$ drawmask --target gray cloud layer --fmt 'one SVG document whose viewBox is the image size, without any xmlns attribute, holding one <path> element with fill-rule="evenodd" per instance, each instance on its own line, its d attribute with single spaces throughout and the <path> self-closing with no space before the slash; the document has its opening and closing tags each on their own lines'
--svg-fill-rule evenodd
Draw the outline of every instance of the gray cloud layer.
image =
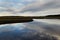
<svg viewBox="0 0 60 40">
<path fill-rule="evenodd" d="M 9 4 L 7 4 L 6 6 L 5 5 L 0 4 L 0 9 L 2 10 L 0 11 L 0 15 L 4 15 L 5 13 L 7 15 L 6 13 L 8 13 L 9 15 L 11 14 L 11 15 L 18 15 L 19 16 L 23 15 L 23 16 L 28 16 L 31 15 L 34 16 L 35 15 L 35 16 L 47 15 L 47 14 L 60 14 L 60 0 L 35 0 L 35 1 L 26 5 L 23 5 L 23 4 L 19 3 L 16 4 L 16 6 L 12 6 L 13 5 L 13 3 L 9 3 Z M 12 4 L 12 5 L 9 6 L 9 4 Z M 26 0 L 27 1 L 27 0 Z M 15 4 L 14 4 L 15 5 Z M 7 7 L 6 7 L 7 6 Z M 12 6 L 12 7 L 11 6 Z M 18 6 L 19 6 L 19 7 Z M 21 7 L 20 6 L 21 6 Z M 17 8 L 18 7 L 18 8 Z M 4 8 L 4 9 L 3 9 Z"/>
<path fill-rule="evenodd" d="M 45 3 L 47 1 L 47 3 L 43 4 L 40 3 L 41 1 L 38 2 L 38 1 L 32 4 L 28 5 L 23 8 L 24 9 L 20 11 L 22 12 L 26 12 L 29 11 L 33 12 L 46 10 L 52 9 L 56 8 L 54 9 L 59 8 L 60 8 L 60 5 L 59 0 L 54 0 L 49 2 L 49 1 L 45 0 Z M 42 0 L 42 2 L 43 2 L 43 1 Z"/>
</svg>

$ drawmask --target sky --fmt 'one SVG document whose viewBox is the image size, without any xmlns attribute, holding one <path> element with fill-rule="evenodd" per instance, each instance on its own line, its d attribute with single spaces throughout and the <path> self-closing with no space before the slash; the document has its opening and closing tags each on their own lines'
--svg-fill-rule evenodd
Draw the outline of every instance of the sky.
<svg viewBox="0 0 60 40">
<path fill-rule="evenodd" d="M 0 0 L 0 16 L 13 16 L 11 15 L 16 16 L 38 16 L 49 15 L 60 14 L 60 1 L 59 3 L 60 0 Z"/>
</svg>

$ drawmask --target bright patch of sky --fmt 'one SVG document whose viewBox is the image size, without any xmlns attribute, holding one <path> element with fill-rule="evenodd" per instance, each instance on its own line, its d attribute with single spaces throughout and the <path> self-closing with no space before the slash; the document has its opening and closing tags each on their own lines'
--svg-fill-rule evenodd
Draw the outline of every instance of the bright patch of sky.
<svg viewBox="0 0 60 40">
<path fill-rule="evenodd" d="M 35 0 L 0 0 L 0 8 L 1 6 L 6 7 L 16 7 L 16 8 L 20 7 L 24 5 L 26 5 L 33 2 Z"/>
</svg>

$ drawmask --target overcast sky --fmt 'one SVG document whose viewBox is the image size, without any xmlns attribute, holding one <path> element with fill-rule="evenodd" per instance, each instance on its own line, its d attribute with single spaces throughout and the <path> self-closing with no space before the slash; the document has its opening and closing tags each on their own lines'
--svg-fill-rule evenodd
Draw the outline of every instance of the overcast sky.
<svg viewBox="0 0 60 40">
<path fill-rule="evenodd" d="M 9 16 L 13 15 L 24 16 L 38 16 L 47 15 L 60 14 L 60 0 L 0 0 L 0 16 Z"/>
</svg>

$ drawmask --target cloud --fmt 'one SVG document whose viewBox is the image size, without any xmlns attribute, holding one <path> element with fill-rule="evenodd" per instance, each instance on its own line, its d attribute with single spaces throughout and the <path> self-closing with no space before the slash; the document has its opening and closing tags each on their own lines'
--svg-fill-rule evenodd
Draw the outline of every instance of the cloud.
<svg viewBox="0 0 60 40">
<path fill-rule="evenodd" d="M 25 11 L 32 11 L 32 12 L 40 11 L 42 9 L 46 8 L 48 6 L 47 3 L 50 4 L 51 3 L 50 0 L 49 3 L 48 2 L 45 2 L 46 0 L 45 1 L 37 0 L 36 2 L 29 4 L 24 7 L 23 7 L 21 12 L 25 12 Z M 54 3 L 52 2 L 52 3 Z"/>
<path fill-rule="evenodd" d="M 4 14 L 6 14 L 5 16 L 7 16 L 7 15 L 13 15 L 13 16 L 18 13 L 18 14 L 21 8 L 21 7 L 24 7 L 25 5 L 32 3 L 34 0 L 4 0 L 2 1 L 2 0 L 0 0 L 0 14 L 4 16 Z M 5 13 L 4 12 L 5 12 Z M 7 14 L 8 13 L 8 14 Z M 14 15 L 13 14 L 14 14 Z"/>
<path fill-rule="evenodd" d="M 29 4 L 21 8 L 20 13 L 22 13 L 22 15 L 23 15 L 28 12 L 28 15 L 30 13 L 32 15 L 38 14 L 36 15 L 44 14 L 42 15 L 48 14 L 52 15 L 53 14 L 60 14 L 60 10 L 59 12 L 60 8 L 60 4 L 59 0 L 37 0 L 36 2 Z"/>
<path fill-rule="evenodd" d="M 13 1 L 15 0 L 11 1 L 13 0 L 8 1 L 4 0 L 6 1 L 0 3 L 0 8 L 1 6 L 0 11 L 0 13 L 3 15 L 4 12 L 8 12 L 9 16 L 10 15 L 12 14 L 13 16 L 13 14 L 18 16 L 22 16 L 20 15 L 25 16 L 38 16 L 47 15 L 60 14 L 60 4 L 59 0 L 22 0 L 18 1 L 20 0 L 17 0 Z"/>
<path fill-rule="evenodd" d="M 51 9 L 43 11 L 33 12 L 28 12 L 30 11 L 19 14 L 21 13 L 19 13 L 16 15 L 23 16 L 42 16 L 49 15 L 53 15 L 60 14 L 60 8 L 56 8 L 58 9 Z M 57 12 L 57 10 L 58 10 L 58 11 Z"/>
</svg>

